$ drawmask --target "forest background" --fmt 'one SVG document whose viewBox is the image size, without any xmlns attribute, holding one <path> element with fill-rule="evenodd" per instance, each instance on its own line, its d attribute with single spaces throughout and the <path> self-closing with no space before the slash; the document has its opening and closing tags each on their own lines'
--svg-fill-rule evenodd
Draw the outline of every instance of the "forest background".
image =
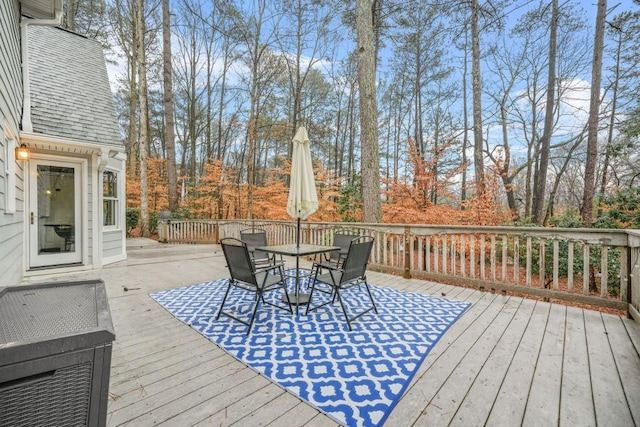
<svg viewBox="0 0 640 427">
<path fill-rule="evenodd" d="M 102 42 L 110 59 L 119 122 L 128 156 L 127 201 L 129 219 L 145 236 L 154 229 L 154 218 L 167 209 L 174 218 L 223 218 L 287 219 L 286 206 L 292 137 L 300 125 L 308 128 L 321 207 L 309 220 L 488 225 L 507 224 L 618 227 L 640 227 L 639 147 L 640 141 L 640 1 L 518 0 L 421 1 L 367 0 L 66 0 L 64 27 Z M 365 53 L 374 59 L 368 83 L 374 88 L 372 101 L 366 94 Z"/>
</svg>

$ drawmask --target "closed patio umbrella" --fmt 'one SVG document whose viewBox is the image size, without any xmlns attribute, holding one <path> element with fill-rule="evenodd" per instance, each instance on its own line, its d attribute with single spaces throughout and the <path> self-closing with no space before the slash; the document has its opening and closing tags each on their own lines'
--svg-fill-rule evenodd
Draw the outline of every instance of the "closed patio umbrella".
<svg viewBox="0 0 640 427">
<path fill-rule="evenodd" d="M 292 164 L 289 193 L 287 207 L 287 213 L 292 217 L 297 219 L 297 238 L 296 243 L 299 248 L 301 227 L 300 222 L 318 209 L 318 202 L 313 171 L 308 134 L 304 127 L 300 127 L 293 139 Z"/>
</svg>

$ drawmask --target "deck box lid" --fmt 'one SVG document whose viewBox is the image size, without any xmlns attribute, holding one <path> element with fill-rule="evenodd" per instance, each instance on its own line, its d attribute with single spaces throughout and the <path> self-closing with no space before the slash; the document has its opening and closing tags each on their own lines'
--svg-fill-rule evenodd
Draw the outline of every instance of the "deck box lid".
<svg viewBox="0 0 640 427">
<path fill-rule="evenodd" d="M 104 282 L 100 280 L 90 281 L 62 282 L 0 288 L 0 367 L 14 363 L 109 343 L 115 338 Z"/>
</svg>

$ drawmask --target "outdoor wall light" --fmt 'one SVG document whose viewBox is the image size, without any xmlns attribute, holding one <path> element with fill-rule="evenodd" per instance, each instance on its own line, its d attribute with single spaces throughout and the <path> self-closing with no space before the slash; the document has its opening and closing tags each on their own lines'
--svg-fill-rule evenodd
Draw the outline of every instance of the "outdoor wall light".
<svg viewBox="0 0 640 427">
<path fill-rule="evenodd" d="M 26 145 L 26 144 L 22 143 L 19 147 L 16 147 L 15 152 L 16 159 L 25 161 L 29 160 L 30 154 L 29 149 Z"/>
</svg>

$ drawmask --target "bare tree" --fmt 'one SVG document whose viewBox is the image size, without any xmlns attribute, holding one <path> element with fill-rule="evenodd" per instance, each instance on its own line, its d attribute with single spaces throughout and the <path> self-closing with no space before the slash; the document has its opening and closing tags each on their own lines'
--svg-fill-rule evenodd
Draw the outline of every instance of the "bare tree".
<svg viewBox="0 0 640 427">
<path fill-rule="evenodd" d="M 245 57 L 249 72 L 248 80 L 249 102 L 249 115 L 247 124 L 246 141 L 247 147 L 246 151 L 247 181 L 247 202 L 249 218 L 251 218 L 251 210 L 256 179 L 256 172 L 258 149 L 258 135 L 261 105 L 264 96 L 263 92 L 266 82 L 271 80 L 277 71 L 273 69 L 268 69 L 265 65 L 273 40 L 275 28 L 275 17 L 271 15 L 268 0 L 259 0 L 254 2 L 255 14 L 247 17 L 246 21 L 243 25 L 246 29 L 240 36 L 245 46 L 247 53 Z M 267 21 L 271 21 L 271 25 L 267 25 Z"/>
<path fill-rule="evenodd" d="M 553 0 L 551 7 L 552 9 L 550 27 L 548 61 L 548 68 L 545 111 L 544 130 L 540 142 L 540 157 L 534 178 L 533 201 L 532 211 L 534 223 L 541 224 L 543 219 L 543 211 L 548 167 L 552 132 L 553 132 L 556 77 L 556 60 L 557 42 L 556 38 L 558 22 L 558 4 L 557 0 Z"/>
<path fill-rule="evenodd" d="M 380 223 L 382 216 L 380 194 L 380 181 L 378 139 L 378 116 L 375 81 L 376 73 L 376 63 L 372 9 L 372 3 L 368 0 L 356 0 L 356 10 L 355 17 L 357 38 L 358 78 L 360 109 L 362 164 L 362 182 L 363 218 L 365 222 Z"/>
<path fill-rule="evenodd" d="M 508 206 L 515 219 L 519 219 L 520 215 L 516 203 L 514 180 L 521 171 L 528 166 L 525 162 L 515 167 L 513 163 L 512 148 L 509 136 L 509 130 L 512 125 L 510 114 L 511 105 L 518 102 L 519 96 L 513 97 L 513 88 L 522 78 L 522 70 L 526 63 L 524 52 L 529 49 L 527 44 L 518 52 L 514 53 L 515 49 L 506 41 L 502 41 L 501 45 L 491 49 L 491 54 L 489 58 L 489 68 L 495 70 L 496 76 L 496 87 L 488 89 L 489 96 L 493 98 L 497 111 L 496 115 L 501 132 L 501 141 L 492 148 L 487 140 L 487 154 L 502 181 L 507 198 Z"/>
<path fill-rule="evenodd" d="M 127 63 L 126 85 L 128 85 L 128 93 L 127 98 L 128 104 L 126 113 L 128 122 L 125 145 L 127 152 L 127 165 L 130 177 L 136 176 L 137 170 L 136 166 L 138 158 L 137 141 L 137 48 L 136 22 L 135 17 L 136 0 L 115 0 L 110 16 L 114 36 L 124 55 Z"/>
<path fill-rule="evenodd" d="M 139 150 L 140 172 L 140 219 L 141 223 L 140 225 L 142 237 L 149 237 L 150 229 L 150 221 L 148 201 L 147 151 L 149 142 L 148 121 L 147 83 L 146 70 L 146 63 L 145 42 L 144 38 L 145 32 L 145 17 L 144 0 L 137 0 L 136 17 L 136 35 L 138 82 L 138 96 L 140 108 L 139 133 Z"/>
<path fill-rule="evenodd" d="M 303 116 L 303 92 L 308 76 L 317 64 L 328 56 L 330 46 L 335 45 L 335 33 L 331 31 L 331 21 L 336 11 L 320 2 L 309 2 L 305 0 L 285 0 L 281 5 L 284 18 L 289 20 L 290 25 L 282 25 L 277 41 L 283 52 L 287 52 L 285 62 L 287 69 L 290 98 L 293 104 L 291 108 L 291 137 L 295 134 L 300 121 Z M 293 145 L 289 144 L 289 154 Z"/>
<path fill-rule="evenodd" d="M 162 27 L 163 39 L 163 96 L 165 130 L 166 160 L 168 187 L 168 193 L 169 211 L 175 211 L 178 207 L 177 180 L 175 152 L 174 116 L 173 93 L 172 68 L 171 37 L 170 11 L 169 0 L 162 0 L 162 7 L 163 23 Z"/>
<path fill-rule="evenodd" d="M 596 26 L 594 40 L 594 44 L 590 103 L 588 125 L 587 153 L 585 169 L 585 179 L 582 205 L 582 222 L 585 227 L 591 227 L 592 223 L 593 201 L 595 190 L 595 176 L 597 153 L 599 111 L 601 102 L 600 97 L 600 88 L 602 77 L 602 70 L 604 43 L 605 21 L 607 9 L 607 0 L 599 0 L 596 21 Z"/>
<path fill-rule="evenodd" d="M 468 35 L 468 27 L 465 25 L 464 38 L 464 46 L 463 50 L 464 54 L 463 59 L 462 84 L 463 110 L 463 131 L 461 152 L 462 154 L 461 165 L 462 165 L 460 194 L 461 206 L 464 206 L 464 202 L 467 198 L 467 171 L 468 165 L 467 152 L 467 148 L 469 145 L 469 129 L 468 106 Z"/>
<path fill-rule="evenodd" d="M 609 123 L 607 134 L 607 140 L 604 150 L 604 156 L 600 186 L 600 195 L 604 195 L 610 182 L 610 178 L 616 171 L 611 166 L 624 152 L 630 141 L 619 134 L 621 121 L 634 114 L 628 114 L 630 105 L 637 101 L 638 86 L 637 71 L 640 61 L 640 49 L 638 48 L 637 37 L 640 26 L 640 11 L 635 12 L 624 12 L 616 16 L 608 25 L 609 33 L 615 38 L 615 42 L 609 50 L 613 61 L 608 87 L 611 92 L 611 100 L 608 107 Z"/>
<path fill-rule="evenodd" d="M 480 49 L 479 22 L 480 7 L 477 0 L 472 0 L 471 21 L 472 66 L 472 87 L 473 109 L 474 160 L 475 182 L 476 196 L 482 196 L 485 192 L 485 186 L 483 156 L 483 139 L 482 116 L 481 93 Z"/>
</svg>

